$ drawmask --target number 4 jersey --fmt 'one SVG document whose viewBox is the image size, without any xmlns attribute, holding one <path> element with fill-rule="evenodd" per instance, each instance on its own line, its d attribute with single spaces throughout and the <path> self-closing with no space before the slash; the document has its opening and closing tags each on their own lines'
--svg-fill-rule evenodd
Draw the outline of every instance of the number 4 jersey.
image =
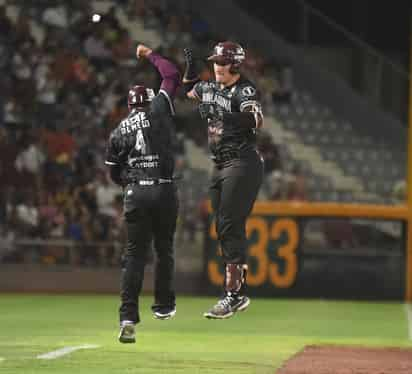
<svg viewBox="0 0 412 374">
<path fill-rule="evenodd" d="M 106 164 L 111 165 L 118 165 L 122 167 L 124 177 L 127 183 L 137 179 L 154 178 L 172 178 L 174 170 L 174 157 L 172 149 L 173 145 L 174 127 L 173 119 L 174 111 L 173 104 L 167 92 L 160 90 L 147 107 L 147 111 L 132 110 L 127 118 L 123 119 L 118 126 L 111 132 L 107 151 Z"/>
</svg>

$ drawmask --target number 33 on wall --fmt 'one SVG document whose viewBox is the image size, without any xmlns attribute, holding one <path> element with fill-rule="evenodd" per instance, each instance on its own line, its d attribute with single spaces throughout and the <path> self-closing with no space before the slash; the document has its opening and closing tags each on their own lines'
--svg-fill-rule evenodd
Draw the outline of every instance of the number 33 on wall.
<svg viewBox="0 0 412 374">
<path fill-rule="evenodd" d="M 255 234 L 257 240 L 248 247 L 249 262 L 255 260 L 256 266 L 253 270 L 250 266 L 249 268 L 247 280 L 249 286 L 257 287 L 263 285 L 268 282 L 278 288 L 289 288 L 295 283 L 298 267 L 297 250 L 299 242 L 299 230 L 296 221 L 288 218 L 278 219 L 272 222 L 258 216 L 255 216 L 248 219 L 246 229 L 248 238 Z M 223 273 L 219 270 L 219 266 L 217 260 L 211 259 L 208 262 L 208 275 L 211 282 L 216 285 L 222 285 L 223 281 Z M 269 246 L 270 242 L 279 240 L 282 234 L 286 234 L 286 240 L 276 249 L 276 256 L 269 256 Z M 209 233 L 211 238 L 217 241 L 217 236 L 214 223 L 211 223 Z M 269 257 L 276 258 L 277 262 L 270 261 Z M 283 267 L 278 265 L 283 262 Z"/>
</svg>

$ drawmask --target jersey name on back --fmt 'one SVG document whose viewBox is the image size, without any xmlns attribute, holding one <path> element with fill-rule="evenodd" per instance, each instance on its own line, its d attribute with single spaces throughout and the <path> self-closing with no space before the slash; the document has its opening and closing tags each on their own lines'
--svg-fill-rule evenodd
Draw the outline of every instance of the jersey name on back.
<svg viewBox="0 0 412 374">
<path fill-rule="evenodd" d="M 120 131 L 122 135 L 123 135 L 135 132 L 139 129 L 144 128 L 150 127 L 150 122 L 146 117 L 146 113 L 144 112 L 137 112 L 136 114 L 122 121 L 120 125 Z"/>
</svg>

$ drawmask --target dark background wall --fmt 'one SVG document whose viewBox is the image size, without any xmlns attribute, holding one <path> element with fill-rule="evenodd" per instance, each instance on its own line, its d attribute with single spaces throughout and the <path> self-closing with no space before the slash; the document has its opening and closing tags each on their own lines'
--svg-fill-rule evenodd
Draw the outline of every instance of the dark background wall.
<svg viewBox="0 0 412 374">
<path fill-rule="evenodd" d="M 367 0 L 355 1 L 306 0 L 308 4 L 317 9 L 361 38 L 375 48 L 386 54 L 391 55 L 394 51 L 397 55 L 401 52 L 404 57 L 403 62 L 406 66 L 409 49 L 411 15 L 412 3 L 408 1 L 394 1 L 396 2 Z M 264 21 L 264 23 L 290 41 L 295 42 L 300 42 L 302 33 L 302 8 L 298 0 L 265 1 L 253 2 L 246 0 L 237 0 L 238 4 L 247 9 L 249 13 L 254 15 Z M 313 23 L 310 30 L 308 43 L 326 46 L 341 46 L 345 44 L 345 39 L 338 33 L 331 32 L 318 24 Z"/>
</svg>

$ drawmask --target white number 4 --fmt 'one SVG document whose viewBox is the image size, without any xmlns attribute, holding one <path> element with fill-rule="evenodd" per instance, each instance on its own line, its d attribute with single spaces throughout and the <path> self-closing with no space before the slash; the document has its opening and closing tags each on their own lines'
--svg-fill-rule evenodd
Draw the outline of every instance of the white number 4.
<svg viewBox="0 0 412 374">
<path fill-rule="evenodd" d="M 141 129 L 139 129 L 136 134 L 136 139 L 135 148 L 138 152 L 139 150 L 141 154 L 146 154 L 146 144 L 144 138 L 143 133 Z"/>
</svg>

